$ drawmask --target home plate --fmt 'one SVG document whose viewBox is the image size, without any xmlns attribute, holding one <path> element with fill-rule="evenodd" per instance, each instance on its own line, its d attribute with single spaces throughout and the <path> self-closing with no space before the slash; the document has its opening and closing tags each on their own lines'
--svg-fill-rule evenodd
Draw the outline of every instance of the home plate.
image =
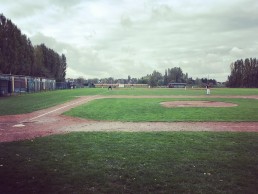
<svg viewBox="0 0 258 194">
<path fill-rule="evenodd" d="M 26 125 L 21 124 L 17 124 L 12 127 L 24 127 Z"/>
</svg>

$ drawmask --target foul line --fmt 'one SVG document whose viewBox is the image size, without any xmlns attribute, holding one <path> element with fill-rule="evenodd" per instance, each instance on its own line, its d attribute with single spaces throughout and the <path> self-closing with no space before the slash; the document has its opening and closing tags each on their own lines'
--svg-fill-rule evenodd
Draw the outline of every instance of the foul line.
<svg viewBox="0 0 258 194">
<path fill-rule="evenodd" d="M 75 102 L 71 104 L 66 105 L 56 109 L 40 115 L 29 119 L 27 119 L 26 120 L 19 122 L 22 123 L 26 122 L 31 121 L 44 116 L 52 113 L 64 108 L 80 103 L 87 100 L 91 98 L 93 98 L 97 96 L 108 92 L 102 92 L 104 93 L 97 94 L 93 96 L 90 96 L 82 100 Z"/>
</svg>

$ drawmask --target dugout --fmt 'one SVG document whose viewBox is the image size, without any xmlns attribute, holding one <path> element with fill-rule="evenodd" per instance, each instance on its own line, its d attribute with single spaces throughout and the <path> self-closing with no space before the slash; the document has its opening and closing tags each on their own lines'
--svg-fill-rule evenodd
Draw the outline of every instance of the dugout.
<svg viewBox="0 0 258 194">
<path fill-rule="evenodd" d="M 185 88 L 186 87 L 186 83 L 169 83 L 168 86 L 170 88 Z"/>
</svg>

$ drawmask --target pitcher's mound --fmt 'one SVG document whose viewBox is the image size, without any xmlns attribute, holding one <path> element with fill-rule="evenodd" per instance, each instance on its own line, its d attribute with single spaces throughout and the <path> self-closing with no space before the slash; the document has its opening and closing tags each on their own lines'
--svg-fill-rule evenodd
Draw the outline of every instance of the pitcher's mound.
<svg viewBox="0 0 258 194">
<path fill-rule="evenodd" d="M 162 102 L 161 105 L 167 108 L 180 107 L 231 107 L 238 106 L 237 104 L 231 103 L 222 102 L 206 101 L 171 101 L 169 102 Z"/>
</svg>

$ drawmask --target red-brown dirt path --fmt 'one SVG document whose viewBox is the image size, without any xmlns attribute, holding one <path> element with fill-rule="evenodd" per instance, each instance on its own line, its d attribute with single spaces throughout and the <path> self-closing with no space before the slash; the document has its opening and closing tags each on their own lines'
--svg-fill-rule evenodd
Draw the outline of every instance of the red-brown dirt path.
<svg viewBox="0 0 258 194">
<path fill-rule="evenodd" d="M 65 116 L 60 114 L 66 111 L 81 104 L 83 104 L 95 99 L 108 98 L 200 98 L 204 97 L 207 98 L 207 96 L 104 96 L 97 95 L 93 96 L 89 96 L 79 97 L 69 102 L 46 109 L 27 114 L 15 115 L 0 116 L 0 142 L 8 142 L 29 139 L 56 134 L 68 133 L 74 131 L 126 131 L 130 132 L 143 131 L 231 131 L 254 132 L 258 132 L 258 122 L 120 122 L 98 121 L 89 120 Z M 247 98 L 258 99 L 258 96 L 209 96 L 212 98 Z"/>
</svg>

